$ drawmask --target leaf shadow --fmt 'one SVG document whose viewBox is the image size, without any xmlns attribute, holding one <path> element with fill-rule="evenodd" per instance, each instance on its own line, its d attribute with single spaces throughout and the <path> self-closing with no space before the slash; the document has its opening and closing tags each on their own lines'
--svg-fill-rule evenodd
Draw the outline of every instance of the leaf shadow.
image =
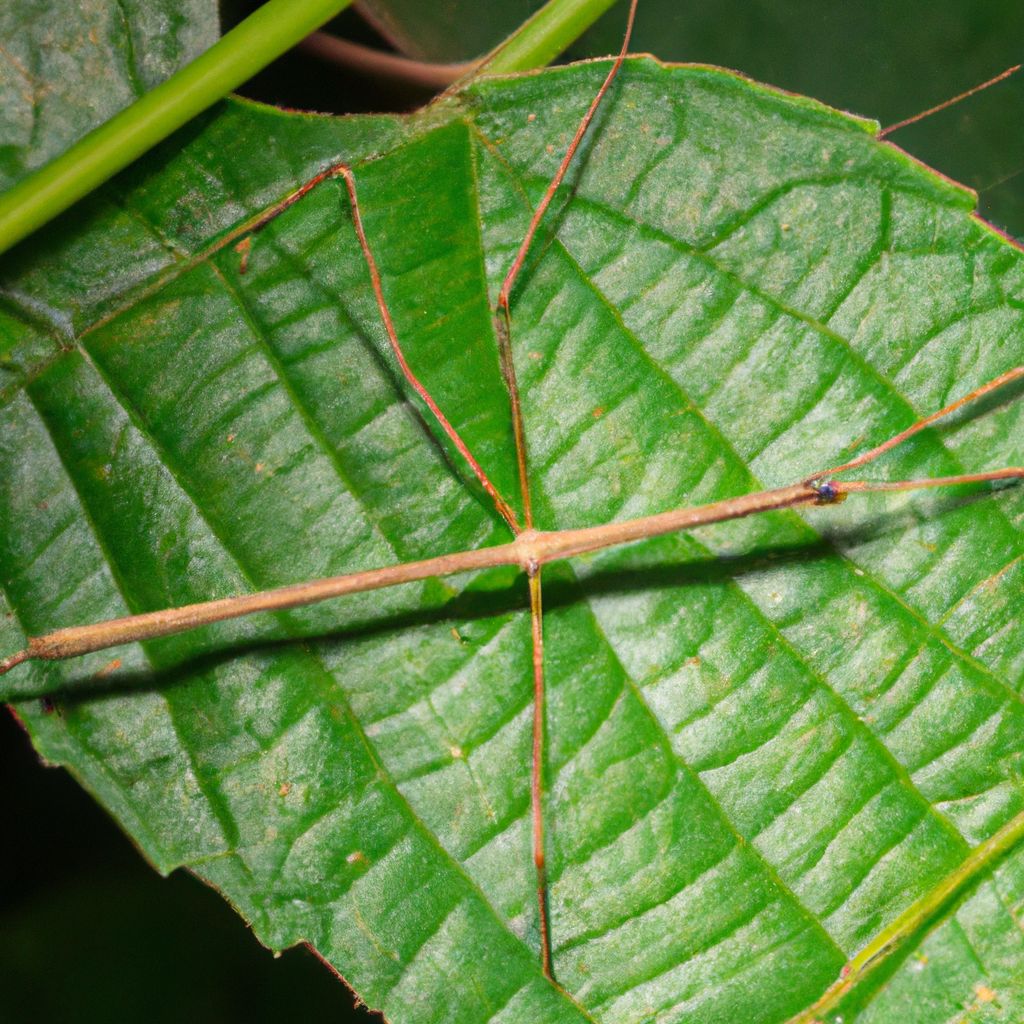
<svg viewBox="0 0 1024 1024">
<path fill-rule="evenodd" d="M 362 619 L 334 632 L 312 631 L 291 636 L 223 643 L 186 656 L 174 664 L 150 670 L 119 671 L 106 676 L 87 675 L 68 678 L 60 692 L 25 689 L 14 700 L 44 699 L 61 709 L 71 709 L 80 703 L 135 691 L 163 691 L 192 682 L 196 676 L 214 672 L 237 659 L 248 656 L 263 656 L 303 647 L 312 654 L 336 644 L 360 642 L 410 630 L 434 626 L 450 626 L 528 613 L 529 601 L 525 577 L 518 577 L 512 585 L 496 589 L 480 590 L 470 587 L 437 607 Z M 781 548 L 777 546 L 763 547 L 733 558 L 708 556 L 668 565 L 656 565 L 635 569 L 607 569 L 578 580 L 563 570 L 544 587 L 545 611 L 556 611 L 592 597 L 609 594 L 661 589 L 695 583 L 730 583 L 738 576 L 770 565 L 809 562 L 835 554 L 827 540 Z"/>
<path fill-rule="evenodd" d="M 316 629 L 260 639 L 215 641 L 168 666 L 154 669 L 119 671 L 106 676 L 88 675 L 67 678 L 59 691 L 30 685 L 5 698 L 14 703 L 39 699 L 59 709 L 70 709 L 86 701 L 119 696 L 132 691 L 164 691 L 193 682 L 195 677 L 213 673 L 237 659 L 305 648 L 313 657 L 338 644 L 363 642 L 396 633 L 436 626 L 451 626 L 527 613 L 530 603 L 524 575 L 507 586 L 473 585 L 434 607 L 367 617 L 330 632 Z M 836 525 L 822 531 L 815 539 L 791 544 L 764 543 L 735 556 L 706 555 L 634 567 L 612 566 L 579 576 L 554 563 L 544 587 L 544 611 L 553 612 L 590 599 L 698 585 L 730 585 L 750 574 L 844 557 L 847 550 L 906 530 L 906 518 L 882 511 L 845 526 Z M 985 489 L 966 494 L 933 495 L 929 519 L 991 498 L 991 490 Z M 641 553 L 644 541 L 630 549 Z M 173 642 L 174 637 L 153 644 Z"/>
</svg>

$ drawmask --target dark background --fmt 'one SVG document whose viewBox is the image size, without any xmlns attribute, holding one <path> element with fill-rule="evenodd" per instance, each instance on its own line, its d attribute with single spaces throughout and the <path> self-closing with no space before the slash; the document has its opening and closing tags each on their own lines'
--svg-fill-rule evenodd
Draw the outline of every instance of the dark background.
<svg viewBox="0 0 1024 1024">
<path fill-rule="evenodd" d="M 187 1022 L 378 1021 L 380 1017 L 355 1009 L 352 995 L 306 950 L 293 950 L 273 959 L 220 897 L 183 871 L 161 880 L 104 813 L 65 771 L 43 768 L 11 715 L 0 711 L 0 776 L 9 838 L 0 844 L 0 956 L 4 1019 L 14 1022 Z M 1024 59 L 1024 5 L 1018 0 L 861 0 L 851 5 L 810 0 L 720 0 L 712 5 L 668 0 L 642 0 L 633 50 L 653 52 L 664 59 L 716 63 L 890 124 L 950 98 Z M 893 135 L 892 140 L 940 170 L 978 190 L 981 212 L 1009 234 L 1024 236 L 1024 73 Z M 387 35 L 410 54 L 449 61 L 466 59 L 493 45 L 537 4 L 532 0 L 484 3 L 474 0 L 373 0 L 376 23 L 390 25 Z M 392 81 L 372 80 L 301 52 L 284 58 L 242 90 L 253 97 L 291 107 L 337 112 L 409 109 L 428 97 Z M 573 50 L 571 56 L 609 53 L 620 44 L 625 8 L 621 2 Z M 331 29 L 376 46 L 388 42 L 349 11 Z M 224 7 L 227 26 L 256 5 L 235 0 Z"/>
</svg>

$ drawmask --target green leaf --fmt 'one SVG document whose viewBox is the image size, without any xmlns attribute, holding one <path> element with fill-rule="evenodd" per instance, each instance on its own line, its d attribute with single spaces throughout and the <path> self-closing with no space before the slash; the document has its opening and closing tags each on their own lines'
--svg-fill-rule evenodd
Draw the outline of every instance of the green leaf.
<svg viewBox="0 0 1024 1024">
<path fill-rule="evenodd" d="M 71 768 L 162 872 L 184 864 L 222 891 L 272 949 L 307 940 L 391 1021 L 783 1021 L 808 1009 L 853 960 L 847 1003 L 821 1009 L 820 1018 L 880 1022 L 1015 1019 L 1024 1011 L 1023 853 L 1010 843 L 1024 823 L 1021 488 L 852 499 L 841 507 L 759 517 L 604 553 L 545 571 L 549 742 L 547 806 L 556 988 L 540 974 L 527 816 L 531 701 L 529 627 L 523 584 L 511 570 L 433 581 L 8 674 L 2 681 L 44 757 Z M 388 352 L 340 182 L 323 183 L 244 243 L 244 224 L 337 158 L 354 162 L 367 230 L 408 358 L 500 488 L 515 500 L 516 462 L 489 309 L 537 200 L 606 68 L 599 64 L 489 81 L 409 119 L 292 117 L 238 101 L 223 106 L 5 261 L 0 296 L 0 580 L 9 618 L 0 618 L 0 651 L 55 627 L 500 542 L 508 533 L 402 381 Z M 718 71 L 631 60 L 513 296 L 514 339 L 540 528 L 585 526 L 789 482 L 865 447 L 1024 360 L 1024 259 L 971 213 L 974 198 L 873 137 L 873 125 Z M 901 479 L 1021 463 L 1024 411 L 1002 398 L 890 455 L 877 472 Z M 32 698 L 56 695 L 54 714 Z"/>
<path fill-rule="evenodd" d="M 217 4 L 212 0 L 126 0 L 116 3 L 76 0 L 22 0 L 0 7 L 0 40 L 4 41 L 0 73 L 0 189 L 5 190 L 68 148 L 71 144 L 121 110 L 213 44 L 218 36 Z"/>
</svg>

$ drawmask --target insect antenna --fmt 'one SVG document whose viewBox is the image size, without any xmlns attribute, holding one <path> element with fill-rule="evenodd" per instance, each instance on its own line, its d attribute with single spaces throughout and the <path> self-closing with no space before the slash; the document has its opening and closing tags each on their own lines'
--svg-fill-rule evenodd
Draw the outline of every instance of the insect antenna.
<svg viewBox="0 0 1024 1024">
<path fill-rule="evenodd" d="M 955 486 L 965 484 L 1024 479 L 1024 467 L 1006 467 L 997 470 L 941 477 L 912 479 L 896 481 L 853 481 L 831 482 L 835 495 L 824 503 L 833 503 L 842 499 L 847 493 L 862 492 L 907 491 L 929 488 Z"/>
<path fill-rule="evenodd" d="M 877 138 L 881 139 L 898 130 L 907 127 L 963 101 L 1005 80 L 1020 71 L 1024 65 L 1018 64 L 1008 68 L 995 76 L 945 101 L 905 119 L 886 127 L 877 133 Z"/>
<path fill-rule="evenodd" d="M 932 414 L 917 421 L 907 428 L 854 459 L 811 475 L 805 482 L 815 490 L 825 503 L 839 499 L 839 494 L 852 491 L 887 490 L 907 490 L 935 486 L 950 486 L 956 484 L 1018 478 L 1022 471 L 1015 467 L 984 473 L 910 481 L 902 481 L 887 483 L 863 481 L 847 481 L 839 483 L 831 479 L 838 474 L 866 465 L 909 439 L 935 422 L 1009 384 L 1024 378 L 1024 366 L 1020 366 L 998 376 Z"/>
</svg>

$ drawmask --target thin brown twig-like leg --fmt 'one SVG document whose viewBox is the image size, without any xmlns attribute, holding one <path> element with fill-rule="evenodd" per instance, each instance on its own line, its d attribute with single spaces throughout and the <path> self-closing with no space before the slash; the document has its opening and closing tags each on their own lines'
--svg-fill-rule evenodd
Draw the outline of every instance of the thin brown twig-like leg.
<svg viewBox="0 0 1024 1024">
<path fill-rule="evenodd" d="M 860 492 L 886 492 L 909 491 L 941 487 L 947 487 L 978 483 L 1018 480 L 1024 477 L 1024 471 L 1019 467 L 1008 467 L 996 470 L 932 478 L 923 478 L 893 481 L 841 481 L 834 484 L 844 494 Z"/>
<path fill-rule="evenodd" d="M 339 177 L 344 179 L 357 239 L 368 270 L 375 299 L 392 350 L 401 371 L 407 382 L 422 400 L 491 499 L 496 509 L 516 535 L 522 529 L 514 512 L 427 389 L 409 365 L 399 340 L 383 291 L 380 273 L 365 232 L 360 209 L 353 170 L 350 165 L 340 162 L 325 169 L 279 202 L 252 226 L 252 232 L 258 231 L 326 180 Z"/>
<path fill-rule="evenodd" d="M 408 364 L 398 339 L 383 292 L 380 275 L 363 226 L 353 172 L 349 166 L 342 164 L 337 166 L 337 173 L 345 179 L 356 234 L 370 273 L 371 282 L 378 306 L 393 352 L 406 379 L 427 406 L 439 424 L 468 464 L 501 515 L 515 534 L 522 531 L 515 514 L 428 391 Z"/>
<path fill-rule="evenodd" d="M 512 288 L 525 260 L 537 230 L 581 143 L 605 95 L 619 71 L 628 51 L 638 0 L 631 0 L 622 47 L 605 79 L 580 122 L 575 134 L 532 217 L 528 228 L 514 260 L 507 273 L 498 296 L 498 308 L 507 308 Z"/>
<path fill-rule="evenodd" d="M 577 151 L 604 97 L 621 67 L 628 51 L 638 0 L 631 0 L 622 47 L 606 77 L 583 117 L 560 163 L 532 217 L 516 255 L 504 279 L 498 295 L 495 325 L 502 371 L 508 388 L 516 447 L 520 487 L 526 529 L 533 529 L 532 505 L 529 493 L 526 446 L 519 391 L 511 344 L 511 324 L 510 301 L 511 291 L 521 270 L 540 224 Z"/>
<path fill-rule="evenodd" d="M 543 807 L 543 784 L 545 729 L 545 680 L 544 676 L 541 568 L 536 561 L 527 567 L 530 600 L 532 648 L 533 698 L 533 728 L 532 733 L 531 792 L 532 848 L 535 868 L 542 969 L 547 978 L 553 979 L 550 927 L 548 912 L 548 899 Z"/>
<path fill-rule="evenodd" d="M 520 490 L 525 528 L 531 531 L 534 527 L 533 510 L 529 483 L 527 449 L 520 395 L 511 346 L 511 320 L 508 305 L 500 307 L 495 317 L 495 325 L 501 369 L 508 393 L 512 421 Z"/>
<path fill-rule="evenodd" d="M 945 101 L 921 112 L 884 128 L 876 135 L 880 139 L 898 130 L 921 121 L 1005 80 L 1020 71 L 1024 65 L 1019 64 L 1010 67 L 999 74 Z"/>
<path fill-rule="evenodd" d="M 874 448 L 850 461 L 827 469 L 806 478 L 810 481 L 825 480 L 843 472 L 866 465 L 888 451 L 900 445 L 919 432 L 939 420 L 968 405 L 973 403 L 992 392 L 1024 377 L 1024 365 L 1006 372 L 982 385 L 936 412 L 917 421 L 909 427 Z"/>
<path fill-rule="evenodd" d="M 528 452 L 519 390 L 511 342 L 512 334 L 510 295 L 543 218 L 604 97 L 617 74 L 628 51 L 638 0 L 631 1 L 622 47 L 609 72 L 583 117 L 560 163 L 532 217 L 515 257 L 504 279 L 498 295 L 495 328 L 501 367 L 509 396 L 525 529 L 532 534 L 534 522 L 528 467 Z M 545 683 L 543 645 L 542 590 L 539 562 L 528 565 L 530 596 L 534 701 L 531 773 L 531 808 L 533 855 L 535 867 L 542 968 L 548 978 L 553 979 L 553 975 L 545 850 L 543 793 L 545 730 Z"/>
<path fill-rule="evenodd" d="M 0 676 L 33 657 L 30 649 L 24 649 L 4 659 L 0 660 Z"/>
</svg>

